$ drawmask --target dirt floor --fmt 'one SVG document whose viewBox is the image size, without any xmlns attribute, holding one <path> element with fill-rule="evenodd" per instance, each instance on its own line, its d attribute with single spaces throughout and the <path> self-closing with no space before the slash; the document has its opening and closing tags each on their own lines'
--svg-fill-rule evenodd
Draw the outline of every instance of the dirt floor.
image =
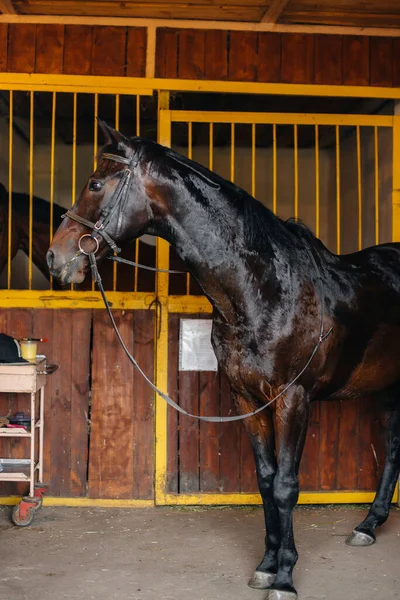
<svg viewBox="0 0 400 600">
<path fill-rule="evenodd" d="M 28 528 L 16 528 L 9 522 L 10 507 L 0 508 L 0 600 L 93 600 L 264 600 L 269 594 L 247 588 L 247 582 L 263 553 L 263 517 L 260 508 L 219 508 L 81 509 L 45 507 L 37 513 L 33 524 Z M 344 545 L 345 537 L 362 518 L 366 509 L 346 507 L 297 508 L 295 515 L 296 539 L 300 557 L 294 574 L 300 600 L 389 600 L 400 599 L 400 510 L 393 508 L 388 523 L 382 527 L 376 544 L 366 548 L 350 548 Z"/>
</svg>

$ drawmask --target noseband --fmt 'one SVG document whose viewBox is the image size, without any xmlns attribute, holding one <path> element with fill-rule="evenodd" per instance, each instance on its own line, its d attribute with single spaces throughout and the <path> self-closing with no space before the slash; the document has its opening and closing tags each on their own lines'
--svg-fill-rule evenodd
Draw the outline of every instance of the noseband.
<svg viewBox="0 0 400 600">
<path fill-rule="evenodd" d="M 118 186 L 107 205 L 101 212 L 99 218 L 95 223 L 68 210 L 61 218 L 67 217 L 93 230 L 91 234 L 84 234 L 77 243 L 82 254 L 88 255 L 92 253 L 96 254 L 99 249 L 99 242 L 95 235 L 99 234 L 115 254 L 119 254 L 121 250 L 109 234 L 107 233 L 106 228 L 109 224 L 113 215 L 117 208 L 121 209 L 122 204 L 126 198 L 128 193 L 132 174 L 132 168 L 138 164 L 134 162 L 134 156 L 130 159 L 110 153 L 103 153 L 100 159 L 108 159 L 128 166 L 118 173 L 122 173 Z M 83 242 L 83 238 L 90 238 L 95 241 L 94 250 L 85 250 L 84 246 L 88 241 Z"/>
</svg>

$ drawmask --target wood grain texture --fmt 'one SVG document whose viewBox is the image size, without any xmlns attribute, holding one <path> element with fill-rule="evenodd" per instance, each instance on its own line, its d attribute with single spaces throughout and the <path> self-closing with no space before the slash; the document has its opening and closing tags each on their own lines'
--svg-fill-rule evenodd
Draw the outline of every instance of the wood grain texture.
<svg viewBox="0 0 400 600">
<path fill-rule="evenodd" d="M 345 36 L 343 39 L 343 83 L 346 85 L 368 85 L 370 77 L 370 39 L 362 36 Z"/>
<path fill-rule="evenodd" d="M 370 40 L 370 59 L 371 63 L 370 68 L 370 84 L 374 86 L 386 86 L 391 87 L 393 83 L 393 40 L 390 38 L 381 38 L 377 37 Z"/>
<path fill-rule="evenodd" d="M 320 479 L 319 490 L 324 491 L 333 490 L 337 489 L 337 472 L 338 456 L 339 438 L 340 404 L 338 401 L 321 402 L 320 417 L 321 430 L 320 433 L 320 447 L 319 451 L 320 471 Z"/>
<path fill-rule="evenodd" d="M 64 52 L 64 60 L 63 71 L 65 74 L 84 75 L 88 75 L 91 73 L 92 61 L 93 28 L 89 26 L 85 26 L 65 25 Z"/>
<path fill-rule="evenodd" d="M 359 400 L 346 400 L 341 403 L 341 410 L 339 432 L 339 447 L 337 471 L 337 489 L 342 490 L 355 490 L 358 486 L 358 452 L 360 415 L 359 414 Z"/>
<path fill-rule="evenodd" d="M 205 78 L 209 80 L 225 80 L 228 76 L 228 32 L 220 30 L 210 30 L 205 32 Z"/>
<path fill-rule="evenodd" d="M 314 83 L 318 84 L 337 85 L 341 85 L 343 81 L 343 36 L 319 35 L 315 35 L 315 42 L 314 67 Z"/>
<path fill-rule="evenodd" d="M 168 405 L 167 412 L 167 471 L 166 480 L 167 490 L 172 493 L 178 493 L 178 487 L 179 471 L 178 458 L 179 450 L 178 445 L 178 441 L 179 434 L 178 430 L 179 424 L 179 413 Z M 168 344 L 168 392 L 170 396 L 175 402 L 179 402 L 179 320 L 180 316 L 175 313 L 169 315 Z"/>
<path fill-rule="evenodd" d="M 262 82 L 280 82 L 281 66 L 281 55 L 282 35 L 273 33 L 258 33 L 258 54 L 257 81 Z"/>
<path fill-rule="evenodd" d="M 35 69 L 36 25 L 30 24 L 19 25 L 15 24 L 9 24 L 9 31 L 8 54 L 8 71 L 12 72 L 29 73 L 33 73 Z"/>
<path fill-rule="evenodd" d="M 251 32 L 232 31 L 230 34 L 229 72 L 229 79 L 237 81 L 256 81 L 257 75 L 257 33 Z"/>
<path fill-rule="evenodd" d="M 179 420 L 179 465 L 180 469 L 179 476 L 179 489 L 181 493 L 197 492 L 200 488 L 199 473 L 199 465 L 200 461 L 199 452 L 199 421 L 181 414 Z M 181 371 L 179 374 L 179 403 L 182 408 L 194 414 L 199 414 L 199 373 L 194 371 Z"/>
<path fill-rule="evenodd" d="M 126 39 L 127 33 L 125 27 L 101 27 L 97 26 L 93 28 L 92 68 L 92 75 L 117 76 L 124 76 L 125 72 L 125 59 Z"/>
<path fill-rule="evenodd" d="M 64 25 L 54 25 L 38 24 L 36 34 L 36 55 L 35 72 L 39 73 L 60 74 L 63 72 L 64 29 Z"/>
<path fill-rule="evenodd" d="M 203 79 L 205 72 L 205 32 L 200 30 L 181 30 L 179 38 L 179 53 L 178 72 L 179 78 L 186 79 Z"/>
<path fill-rule="evenodd" d="M 220 433 L 220 481 L 221 491 L 226 492 L 235 492 L 240 491 L 240 477 L 241 473 L 240 468 L 240 457 L 241 429 L 242 425 L 237 421 L 232 423 L 226 423 L 221 426 Z M 226 416 L 235 414 L 231 394 L 229 382 L 225 375 L 220 372 L 220 407 L 221 415 Z"/>
<path fill-rule="evenodd" d="M 96 311 L 93 320 L 92 399 L 90 448 L 89 459 L 89 481 L 88 486 L 90 498 L 132 498 L 134 481 L 133 454 L 133 389 L 134 379 L 133 368 L 119 344 L 105 311 Z M 115 311 L 114 318 L 129 351 L 133 352 L 133 312 Z"/>
<path fill-rule="evenodd" d="M 134 380 L 133 395 L 130 399 L 133 406 L 133 497 L 139 499 L 149 499 L 153 498 L 154 466 L 154 415 L 155 399 L 153 390 L 136 370 L 133 374 Z M 133 323 L 134 354 L 143 370 L 150 379 L 154 381 L 154 311 L 141 310 L 132 312 Z M 127 375 L 133 372 L 133 367 L 130 363 L 127 370 Z"/>
<path fill-rule="evenodd" d="M 313 82 L 314 58 L 314 36 L 305 34 L 287 34 L 282 37 L 282 55 L 281 82 L 305 84 Z"/>
<path fill-rule="evenodd" d="M 172 78 L 176 78 L 178 74 L 178 51 L 179 31 L 171 29 L 157 29 L 156 36 L 156 70 L 155 68 L 156 77 Z"/>
<path fill-rule="evenodd" d="M 144 28 L 133 28 L 128 28 L 127 37 L 126 68 L 126 76 L 133 77 L 145 77 L 146 73 L 146 56 L 147 30 Z"/>
<path fill-rule="evenodd" d="M 0 72 L 4 72 L 7 71 L 7 67 L 8 45 L 8 24 L 2 23 L 0 25 Z"/>
</svg>

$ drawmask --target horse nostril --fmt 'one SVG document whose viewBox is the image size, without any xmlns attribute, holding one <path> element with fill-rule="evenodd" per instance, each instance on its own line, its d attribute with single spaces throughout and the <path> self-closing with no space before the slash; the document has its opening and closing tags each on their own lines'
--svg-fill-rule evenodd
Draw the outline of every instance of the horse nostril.
<svg viewBox="0 0 400 600">
<path fill-rule="evenodd" d="M 47 263 L 49 270 L 53 270 L 52 269 L 54 262 L 54 253 L 52 250 L 48 250 L 46 257 Z"/>
</svg>

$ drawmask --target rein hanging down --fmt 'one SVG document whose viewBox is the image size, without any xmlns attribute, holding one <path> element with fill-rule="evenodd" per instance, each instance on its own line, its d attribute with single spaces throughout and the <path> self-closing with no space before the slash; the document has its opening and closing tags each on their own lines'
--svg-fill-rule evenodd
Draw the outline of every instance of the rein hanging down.
<svg viewBox="0 0 400 600">
<path fill-rule="evenodd" d="M 116 324 L 106 296 L 101 277 L 98 270 L 95 255 L 99 249 L 99 240 L 94 237 L 96 233 L 100 234 L 111 249 L 117 254 L 121 251 L 115 242 L 108 234 L 105 229 L 120 200 L 124 201 L 129 189 L 133 164 L 133 160 L 113 154 L 103 153 L 101 158 L 112 160 L 123 164 L 128 165 L 109 203 L 100 215 L 98 221 L 94 223 L 70 211 L 66 212 L 63 218 L 67 217 L 92 229 L 92 234 L 83 234 L 79 240 L 79 253 L 88 256 L 94 280 L 99 289 L 108 314 L 118 339 L 125 353 L 130 361 L 154 391 L 160 396 L 173 408 L 182 414 L 207 422 L 230 422 L 239 421 L 256 415 L 264 410 L 289 390 L 307 369 L 322 343 L 332 332 L 332 327 L 324 334 L 324 303 L 322 298 L 321 305 L 321 317 L 319 337 L 305 365 L 297 375 L 274 397 L 268 402 L 251 412 L 242 415 L 226 416 L 205 416 L 197 415 L 187 412 L 166 394 L 157 388 L 144 372 L 126 346 Z M 114 256 L 109 258 L 118 262 L 129 264 L 154 271 L 174 273 L 184 273 L 180 271 L 171 271 L 148 267 Z M 94 246 L 85 250 L 81 243 L 84 238 L 93 240 Z M 319 274 L 318 266 L 311 250 L 310 255 L 317 273 Z"/>
</svg>

